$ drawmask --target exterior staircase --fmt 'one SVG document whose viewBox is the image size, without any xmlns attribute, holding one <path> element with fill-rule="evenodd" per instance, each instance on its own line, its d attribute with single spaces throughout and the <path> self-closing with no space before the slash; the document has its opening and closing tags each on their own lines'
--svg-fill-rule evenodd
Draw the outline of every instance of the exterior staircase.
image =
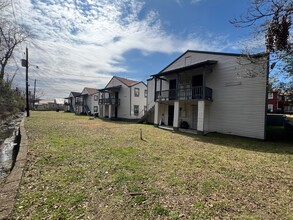
<svg viewBox="0 0 293 220">
<path fill-rule="evenodd" d="M 84 110 L 87 115 L 90 116 L 91 114 L 90 107 L 89 109 L 88 105 L 84 105 L 83 108 L 84 106 Z"/>
<path fill-rule="evenodd" d="M 150 114 L 152 114 L 154 111 L 155 106 L 154 108 L 154 106 L 150 108 L 138 121 L 138 123 L 142 123 L 146 122 Z"/>
</svg>

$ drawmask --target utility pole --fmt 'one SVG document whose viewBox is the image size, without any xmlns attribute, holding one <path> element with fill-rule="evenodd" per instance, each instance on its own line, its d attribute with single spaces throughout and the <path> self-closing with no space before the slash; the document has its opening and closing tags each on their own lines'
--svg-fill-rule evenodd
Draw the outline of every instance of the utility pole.
<svg viewBox="0 0 293 220">
<path fill-rule="evenodd" d="M 28 66 L 29 68 L 28 59 L 28 49 L 26 46 L 26 64 L 25 62 L 26 66 L 25 64 L 26 70 L 26 105 L 27 117 L 31 116 L 30 115 L 29 110 L 29 90 L 28 86 L 29 88 L 28 79 Z"/>
<path fill-rule="evenodd" d="M 36 94 L 36 81 L 37 81 L 35 78 L 34 85 L 34 89 L 33 102 L 33 107 L 35 108 Z"/>
</svg>

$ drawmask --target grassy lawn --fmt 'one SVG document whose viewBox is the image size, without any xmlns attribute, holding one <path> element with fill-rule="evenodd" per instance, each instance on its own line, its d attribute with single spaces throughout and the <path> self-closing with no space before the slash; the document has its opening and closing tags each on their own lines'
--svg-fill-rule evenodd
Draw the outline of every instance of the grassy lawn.
<svg viewBox="0 0 293 220">
<path fill-rule="evenodd" d="M 27 168 L 24 174 L 14 212 L 14 219 L 202 219 L 293 219 L 293 145 L 289 143 L 268 142 L 224 135 L 213 134 L 206 136 L 199 136 L 187 135 L 158 129 L 150 125 L 132 124 L 121 122 L 104 121 L 100 119 L 90 120 L 86 117 L 76 116 L 67 113 L 45 112 L 32 112 L 31 116 L 26 122 L 29 139 L 29 151 Z M 142 129 L 144 141 L 139 139 L 140 129 Z"/>
</svg>

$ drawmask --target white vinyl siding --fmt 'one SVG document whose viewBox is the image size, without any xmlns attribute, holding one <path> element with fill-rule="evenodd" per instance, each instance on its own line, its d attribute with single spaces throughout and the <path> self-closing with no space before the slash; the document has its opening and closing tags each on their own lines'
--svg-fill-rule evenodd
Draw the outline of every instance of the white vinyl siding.
<svg viewBox="0 0 293 220">
<path fill-rule="evenodd" d="M 147 88 L 147 86 L 143 83 L 142 82 L 135 85 L 136 86 L 131 87 L 132 91 L 132 94 L 135 94 L 135 90 L 136 92 L 138 89 L 139 93 L 139 96 L 135 96 L 135 95 L 132 97 L 131 104 L 132 104 L 131 115 L 132 118 L 139 118 L 143 116 L 144 114 L 144 110 L 143 112 L 144 107 L 147 103 L 147 97 L 144 96 L 141 91 L 145 91 Z M 139 106 L 139 110 L 138 115 L 134 110 L 134 105 Z"/>
<path fill-rule="evenodd" d="M 147 89 L 147 88 L 145 84 L 141 82 L 130 87 L 127 86 L 119 80 L 117 78 L 113 77 L 110 81 L 107 86 L 107 88 L 110 87 L 121 86 L 121 87 L 118 93 L 118 97 L 120 100 L 120 105 L 118 105 L 118 118 L 131 119 L 136 119 L 141 117 L 140 113 L 143 114 L 143 111 L 139 112 L 137 116 L 134 113 L 134 105 L 138 105 L 139 109 L 143 110 L 143 108 L 146 104 L 146 98 L 139 92 Z M 115 108 L 113 105 L 112 110 L 112 115 L 114 115 Z M 138 91 L 138 96 L 135 96 L 135 90 Z M 107 111 L 107 109 L 105 106 L 105 111 Z"/>
<path fill-rule="evenodd" d="M 186 63 L 186 57 L 191 57 L 191 63 L 190 65 L 208 60 L 215 60 L 219 62 L 212 67 L 206 67 L 206 86 L 213 90 L 213 102 L 206 101 L 207 107 L 205 111 L 205 123 L 204 127 L 206 132 L 211 131 L 255 138 L 264 139 L 265 127 L 266 98 L 267 66 L 265 62 L 258 66 L 249 65 L 249 66 L 239 65 L 239 59 L 235 56 L 219 54 L 188 52 L 163 71 L 171 70 L 184 67 Z M 192 74 L 196 74 L 202 72 L 202 68 L 190 72 L 186 79 L 178 79 L 182 81 L 188 81 Z M 247 72 L 252 70 L 258 72 L 257 76 L 251 78 L 247 77 Z M 168 89 L 168 85 L 163 83 L 163 90 Z M 168 76 L 168 80 L 172 79 L 172 76 Z"/>
</svg>

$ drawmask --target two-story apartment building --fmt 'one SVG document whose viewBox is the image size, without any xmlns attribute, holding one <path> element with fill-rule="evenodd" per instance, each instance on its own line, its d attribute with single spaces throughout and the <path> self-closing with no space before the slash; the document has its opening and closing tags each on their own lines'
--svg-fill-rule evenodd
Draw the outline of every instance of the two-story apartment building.
<svg viewBox="0 0 293 220">
<path fill-rule="evenodd" d="M 140 82 L 119 77 L 114 76 L 105 87 L 104 89 L 100 89 L 100 96 L 99 100 L 100 112 L 99 116 L 102 117 L 114 118 L 129 119 L 137 119 L 141 118 L 144 114 L 146 107 L 147 87 L 144 82 Z"/>
<path fill-rule="evenodd" d="M 76 97 L 80 96 L 82 94 L 78 92 L 70 92 L 69 96 L 66 98 L 64 99 L 67 100 L 64 105 L 64 111 L 66 112 L 70 112 L 75 113 L 76 106 L 75 108 L 76 101 Z"/>
<path fill-rule="evenodd" d="M 91 115 L 98 114 L 99 112 L 99 93 L 98 89 L 93 88 L 85 87 L 79 96 L 76 96 L 76 106 L 75 110 L 76 114 L 84 114 Z"/>
<path fill-rule="evenodd" d="M 265 138 L 266 106 L 266 90 L 268 71 L 267 57 L 259 55 L 252 58 L 257 62 L 250 62 L 247 58 L 240 54 L 197 51 L 188 50 L 165 68 L 148 80 L 148 109 L 154 108 L 154 125 L 164 124 L 173 127 L 174 131 L 180 129 L 180 127 L 192 129 L 200 133 L 216 132 L 249 137 L 263 139 Z"/>
</svg>

